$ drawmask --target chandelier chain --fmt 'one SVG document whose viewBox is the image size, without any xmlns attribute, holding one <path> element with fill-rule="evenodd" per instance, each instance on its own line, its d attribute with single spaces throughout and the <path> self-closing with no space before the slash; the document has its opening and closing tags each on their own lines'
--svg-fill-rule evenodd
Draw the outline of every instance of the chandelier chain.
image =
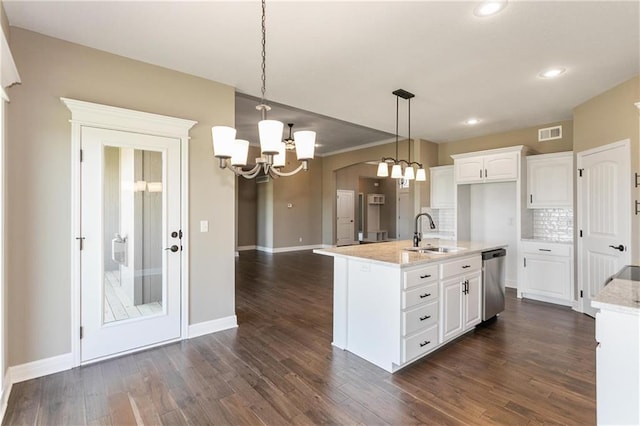
<svg viewBox="0 0 640 426">
<path fill-rule="evenodd" d="M 261 84 L 262 82 L 261 91 L 262 98 L 261 100 L 261 104 L 265 104 L 266 82 L 266 0 L 262 0 L 262 33 L 261 46 L 262 52 L 261 73 Z"/>
</svg>

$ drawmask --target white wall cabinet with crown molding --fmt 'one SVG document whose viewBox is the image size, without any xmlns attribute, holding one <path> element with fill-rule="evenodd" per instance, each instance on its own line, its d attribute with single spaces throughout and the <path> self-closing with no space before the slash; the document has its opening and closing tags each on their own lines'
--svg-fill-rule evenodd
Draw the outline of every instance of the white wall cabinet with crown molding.
<svg viewBox="0 0 640 426">
<path fill-rule="evenodd" d="M 527 208 L 573 208 L 573 152 L 556 153 L 530 156 L 526 157 L 527 167 Z"/>
<path fill-rule="evenodd" d="M 430 168 L 430 207 L 435 209 L 448 208 L 455 208 L 455 194 L 456 186 L 454 180 L 454 166 L 439 166 Z"/>
<path fill-rule="evenodd" d="M 517 180 L 519 176 L 519 163 L 522 146 L 512 147 L 514 148 L 492 150 L 493 154 L 488 151 L 468 154 L 463 154 L 451 155 L 454 160 L 455 180 L 458 184 L 476 183 Z"/>
</svg>

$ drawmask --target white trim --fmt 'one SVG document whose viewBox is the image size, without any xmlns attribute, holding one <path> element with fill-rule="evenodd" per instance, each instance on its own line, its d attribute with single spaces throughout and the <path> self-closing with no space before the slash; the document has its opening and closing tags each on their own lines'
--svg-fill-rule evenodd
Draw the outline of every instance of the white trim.
<svg viewBox="0 0 640 426">
<path fill-rule="evenodd" d="M 315 249 L 326 248 L 321 244 L 316 244 L 318 245 L 297 246 L 283 247 L 279 248 L 275 248 L 260 246 L 256 246 L 256 250 L 271 253 L 278 253 L 298 251 L 311 250 Z"/>
<path fill-rule="evenodd" d="M 76 238 L 80 237 L 81 177 L 79 154 L 81 146 L 81 131 L 83 126 L 93 127 L 181 139 L 181 189 L 182 193 L 181 204 L 181 227 L 183 234 L 182 246 L 181 285 L 181 337 L 185 339 L 188 329 L 189 307 L 189 277 L 188 273 L 189 261 L 188 221 L 189 167 L 188 147 L 189 131 L 197 122 L 195 121 L 98 104 L 66 98 L 59 98 L 72 113 L 71 126 L 71 234 L 70 238 L 71 266 L 71 352 L 73 359 L 72 366 L 79 366 L 81 362 L 81 349 L 79 332 L 81 324 L 80 311 L 81 307 L 80 288 L 81 281 L 78 245 Z"/>
<path fill-rule="evenodd" d="M 2 382 L 4 386 L 0 390 L 0 423 L 4 423 L 4 416 L 5 416 L 9 398 L 12 387 L 12 383 L 11 383 L 9 375 L 7 370 L 7 374 L 5 374 Z"/>
<path fill-rule="evenodd" d="M 0 72 L 1 88 L 8 87 L 14 84 L 21 82 L 19 74 L 3 31 L 0 31 L 0 57 L 2 58 Z"/>
<path fill-rule="evenodd" d="M 208 334 L 217 332 L 229 329 L 238 327 L 236 315 L 230 316 L 208 321 L 206 321 L 190 325 L 188 330 L 187 338 L 193 338 Z"/>
<path fill-rule="evenodd" d="M 516 146 L 512 146 L 487 150 L 456 154 L 452 154 L 450 157 L 455 160 L 456 159 L 472 157 L 487 155 L 503 153 L 510 152 L 518 152 L 522 153 L 523 158 L 526 150 L 525 146 L 521 145 Z M 519 169 L 519 173 L 521 172 Z"/>
<path fill-rule="evenodd" d="M 256 250 L 257 248 L 257 246 L 255 245 L 248 245 L 246 246 L 238 246 L 237 248 L 237 252 L 241 251 Z"/>
<path fill-rule="evenodd" d="M 28 380 L 63 371 L 73 368 L 73 353 L 67 353 L 65 354 L 43 359 L 15 366 L 9 367 L 8 374 L 11 384 L 19 383 Z"/>
<path fill-rule="evenodd" d="M 82 362 L 81 366 L 85 366 L 110 359 L 121 357 L 125 355 L 141 352 L 150 349 L 162 346 L 181 341 L 183 337 L 180 337 L 175 339 L 171 339 L 140 347 L 120 352 L 115 353 L 108 355 L 102 357 L 94 358 L 90 360 Z"/>
</svg>

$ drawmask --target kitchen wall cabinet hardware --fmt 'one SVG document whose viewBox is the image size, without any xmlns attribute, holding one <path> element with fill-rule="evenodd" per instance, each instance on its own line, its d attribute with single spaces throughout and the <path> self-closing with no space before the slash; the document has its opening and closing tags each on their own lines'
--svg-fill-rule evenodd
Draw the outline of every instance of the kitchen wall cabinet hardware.
<svg viewBox="0 0 640 426">
<path fill-rule="evenodd" d="M 527 207 L 532 208 L 573 208 L 573 152 L 556 153 L 530 156 L 526 157 L 527 169 L 527 193 L 529 194 Z"/>
<path fill-rule="evenodd" d="M 440 336 L 440 341 L 444 343 L 460 335 L 481 322 L 481 256 L 474 256 L 470 258 L 441 263 L 441 276 L 442 280 L 440 286 L 441 299 Z M 462 269 L 462 266 L 469 266 L 469 269 Z"/>
<path fill-rule="evenodd" d="M 569 306 L 573 306 L 574 294 L 573 271 L 573 248 L 571 244 L 550 243 L 534 241 L 521 241 L 523 260 L 523 270 L 522 297 Z"/>
<path fill-rule="evenodd" d="M 597 424 L 640 424 L 640 411 L 638 404 L 640 397 L 640 365 L 638 361 L 640 357 L 640 323 L 637 312 L 622 312 L 602 307 L 600 312 L 596 313 L 595 328 L 595 338 L 598 343 L 596 350 L 596 384 Z"/>
<path fill-rule="evenodd" d="M 640 177 L 640 173 L 639 175 L 636 171 L 635 176 L 635 186 L 636 188 L 640 186 L 640 182 L 639 181 Z"/>
<path fill-rule="evenodd" d="M 477 183 L 496 181 L 510 181 L 518 179 L 519 173 L 520 154 L 522 147 L 518 145 L 517 150 L 509 149 L 504 149 L 465 154 L 461 154 L 451 155 L 454 160 L 454 176 L 456 184 Z"/>
<path fill-rule="evenodd" d="M 636 199 L 635 204 L 635 215 L 636 215 L 640 214 L 640 201 L 637 201 Z"/>
<path fill-rule="evenodd" d="M 451 166 L 430 167 L 430 207 L 434 209 L 453 208 L 455 207 L 455 192 L 456 187 L 454 181 L 454 167 Z"/>
</svg>

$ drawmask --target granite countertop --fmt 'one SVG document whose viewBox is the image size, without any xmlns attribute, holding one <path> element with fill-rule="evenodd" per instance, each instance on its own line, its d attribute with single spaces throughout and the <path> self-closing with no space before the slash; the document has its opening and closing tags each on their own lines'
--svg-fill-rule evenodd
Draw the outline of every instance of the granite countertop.
<svg viewBox="0 0 640 426">
<path fill-rule="evenodd" d="M 640 281 L 620 278 L 615 278 L 605 286 L 591 302 L 591 305 L 596 308 L 611 310 L 619 312 L 640 315 Z"/>
<path fill-rule="evenodd" d="M 420 253 L 413 251 L 403 250 L 412 247 L 412 240 L 395 241 L 372 244 L 355 245 L 313 250 L 314 253 L 337 257 L 356 258 L 360 260 L 366 260 L 376 263 L 382 263 L 399 267 L 412 266 L 476 254 L 489 250 L 508 247 L 506 244 L 461 241 L 432 239 L 424 239 L 419 246 L 424 247 L 430 246 L 453 247 L 461 248 L 458 252 L 448 253 Z"/>
</svg>

